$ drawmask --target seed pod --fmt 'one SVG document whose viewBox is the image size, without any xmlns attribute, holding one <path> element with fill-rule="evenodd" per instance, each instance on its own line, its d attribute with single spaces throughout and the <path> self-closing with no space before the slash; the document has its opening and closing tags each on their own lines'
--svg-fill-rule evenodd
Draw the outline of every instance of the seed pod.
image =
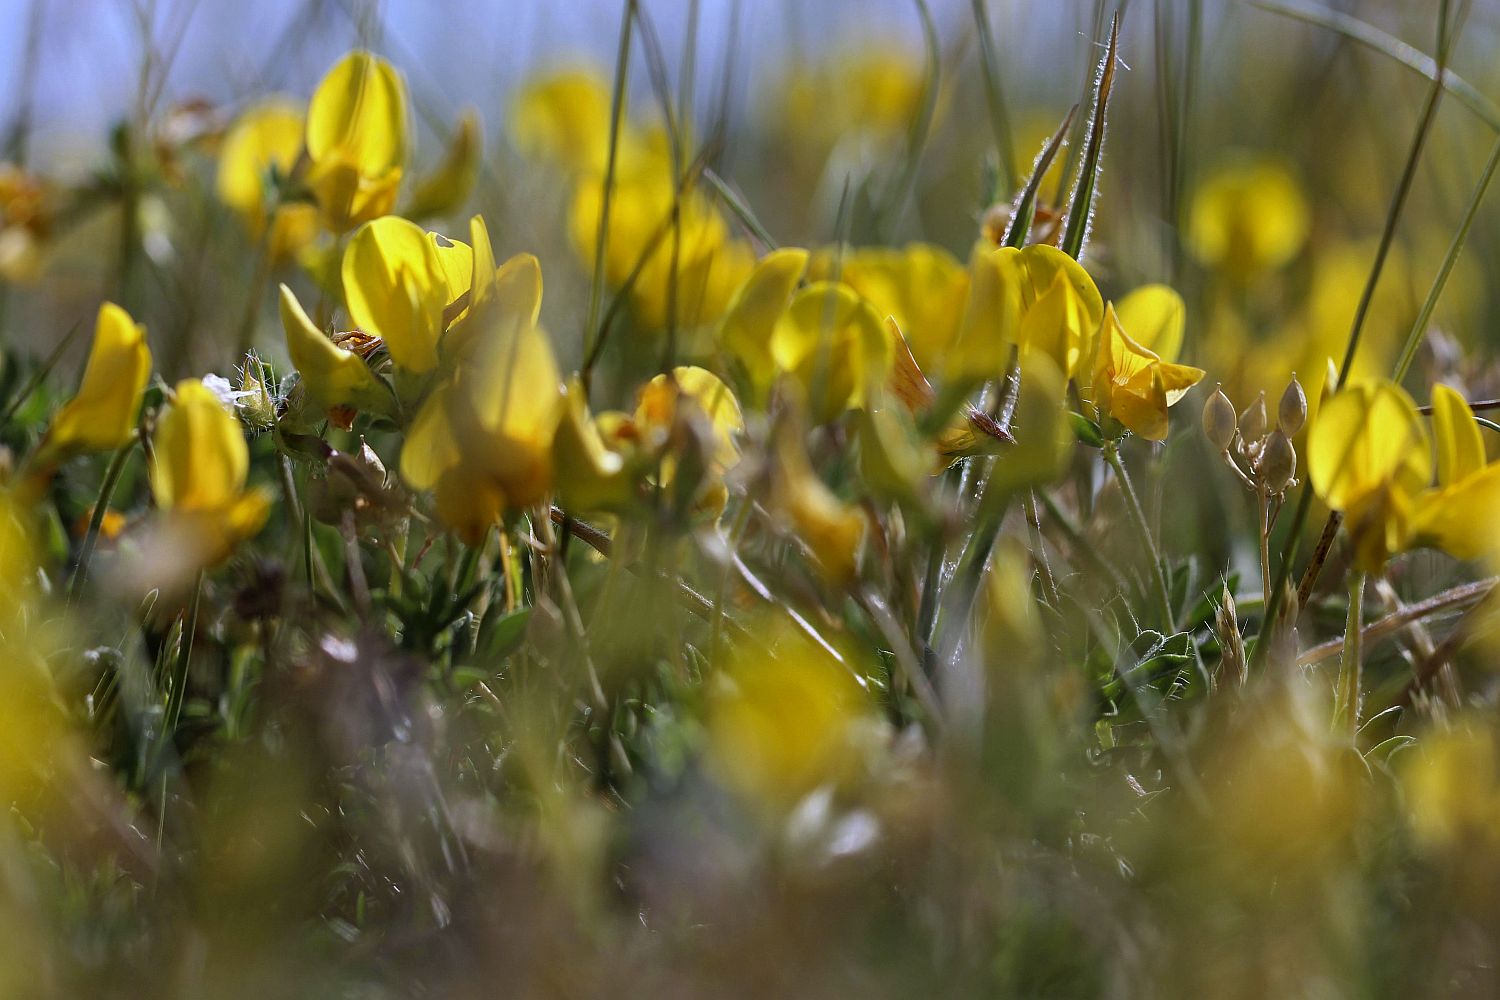
<svg viewBox="0 0 1500 1000">
<path fill-rule="evenodd" d="M 1257 469 L 1262 480 L 1272 493 L 1281 493 L 1291 485 L 1296 472 L 1296 453 L 1290 437 L 1279 428 L 1271 432 L 1266 441 Z"/>
<path fill-rule="evenodd" d="M 1204 405 L 1202 420 L 1203 431 L 1208 440 L 1221 452 L 1226 451 L 1232 443 L 1236 429 L 1236 417 L 1232 402 L 1222 390 L 1222 386 L 1216 386 L 1215 391 Z"/>
<path fill-rule="evenodd" d="M 1281 398 L 1278 407 L 1278 423 L 1281 430 L 1289 437 L 1295 436 L 1305 423 L 1307 414 L 1307 398 L 1303 388 L 1294 373 Z"/>
<path fill-rule="evenodd" d="M 1263 390 L 1257 397 L 1255 401 L 1241 413 L 1238 419 L 1238 425 L 1241 436 L 1247 442 L 1259 441 L 1265 434 L 1268 428 L 1268 414 Z"/>
</svg>

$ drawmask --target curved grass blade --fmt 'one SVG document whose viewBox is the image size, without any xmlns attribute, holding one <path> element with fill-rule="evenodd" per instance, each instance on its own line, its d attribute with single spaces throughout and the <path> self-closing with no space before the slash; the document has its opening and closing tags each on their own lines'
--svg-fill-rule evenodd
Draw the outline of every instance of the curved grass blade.
<svg viewBox="0 0 1500 1000">
<path fill-rule="evenodd" d="M 1041 180 L 1049 170 L 1070 128 L 1078 108 L 1076 102 L 1071 108 L 1059 128 L 1050 139 L 1036 160 L 1030 177 L 1013 205 L 1010 219 L 1001 240 L 1001 246 L 1019 247 L 1023 245 L 1029 233 L 1035 214 L 1036 200 Z"/>
</svg>

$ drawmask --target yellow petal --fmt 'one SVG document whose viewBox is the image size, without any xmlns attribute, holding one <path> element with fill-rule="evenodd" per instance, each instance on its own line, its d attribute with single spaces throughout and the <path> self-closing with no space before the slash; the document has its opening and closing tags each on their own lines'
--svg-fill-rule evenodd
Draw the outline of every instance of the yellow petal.
<svg viewBox="0 0 1500 1000">
<path fill-rule="evenodd" d="M 1086 370 L 1087 359 L 1086 350 L 1092 333 L 1085 305 L 1062 271 L 1055 273 L 1051 283 L 1024 313 L 1019 323 L 1017 336 L 1023 357 L 1036 354 L 1047 357 L 1061 371 L 1070 377 L 1077 377 Z"/>
<path fill-rule="evenodd" d="M 786 310 L 807 267 L 809 255 L 805 249 L 786 248 L 770 252 L 757 263 L 747 279 L 734 293 L 719 330 L 719 343 L 743 365 L 751 382 L 760 392 L 768 389 L 776 373 L 776 363 L 771 352 L 772 331 L 777 321 Z"/>
<path fill-rule="evenodd" d="M 1432 388 L 1432 424 L 1437 454 L 1437 477 L 1439 485 L 1446 486 L 1455 484 L 1482 469 L 1486 463 L 1486 455 L 1479 426 L 1468 404 L 1460 394 L 1446 385 L 1438 384 Z"/>
<path fill-rule="evenodd" d="M 461 298 L 470 293 L 474 264 L 474 253 L 469 245 L 434 232 L 428 232 L 427 236 L 436 250 L 445 288 L 445 314 Z M 462 315 L 462 311 L 448 318 L 450 323 Z"/>
<path fill-rule="evenodd" d="M 216 180 L 216 191 L 220 200 L 238 214 L 253 236 L 260 236 L 267 222 L 268 194 L 266 187 L 266 176 L 273 167 L 285 177 L 290 174 L 303 147 L 306 116 L 299 105 L 285 98 L 272 98 L 251 107 L 239 116 L 226 134 L 220 150 Z"/>
<path fill-rule="evenodd" d="M 162 509 L 192 511 L 225 511 L 241 494 L 248 469 L 248 449 L 238 420 L 226 409 L 217 396 L 198 379 L 186 379 L 176 385 L 173 400 L 158 423 L 154 440 L 155 461 L 151 469 L 151 485 L 157 504 Z"/>
<path fill-rule="evenodd" d="M 1012 346 L 1017 339 L 1021 312 L 1021 291 L 1014 268 L 1007 265 L 1010 254 L 977 246 L 971 258 L 964 310 L 956 339 L 945 356 L 944 370 L 953 381 L 977 382 L 999 377 L 1003 374 Z"/>
<path fill-rule="evenodd" d="M 292 291 L 284 283 L 280 288 L 280 315 L 291 359 L 308 394 L 317 405 L 325 409 L 346 405 L 362 408 L 382 408 L 389 397 L 362 359 L 356 354 L 337 345 L 310 320 Z"/>
<path fill-rule="evenodd" d="M 843 253 L 839 278 L 869 301 L 882 319 L 893 318 L 907 337 L 914 358 L 924 368 L 942 365 L 945 353 L 958 335 L 970 279 L 962 263 L 945 249 L 926 243 L 912 243 L 901 249 L 879 247 L 854 249 Z M 822 279 L 833 276 L 833 253 L 823 252 L 811 267 L 814 278 Z"/>
<path fill-rule="evenodd" d="M 311 100 L 308 113 L 306 146 L 313 161 L 337 159 L 354 167 L 362 177 L 376 177 L 401 164 L 405 158 L 407 123 L 405 82 L 389 63 L 369 52 L 354 50 L 341 59 L 320 82 Z"/>
<path fill-rule="evenodd" d="M 405 85 L 398 73 L 387 62 L 366 52 L 356 51 L 347 55 L 325 76 L 315 92 L 308 109 L 306 146 L 311 163 L 307 180 L 323 210 L 326 223 L 338 233 L 393 210 L 406 150 L 407 117 Z"/>
<path fill-rule="evenodd" d="M 865 528 L 865 518 L 859 509 L 838 499 L 813 471 L 796 424 L 789 421 L 776 433 L 773 490 L 773 504 L 789 521 L 814 558 L 819 571 L 828 582 L 840 586 L 854 577 Z"/>
<path fill-rule="evenodd" d="M 1180 353 L 1184 334 L 1186 311 L 1182 298 L 1175 290 L 1163 284 L 1151 284 L 1135 289 L 1117 304 L 1117 317 L 1124 330 L 1139 344 L 1155 353 L 1164 361 L 1174 362 Z"/>
<path fill-rule="evenodd" d="M 400 470 L 402 477 L 414 490 L 432 490 L 444 473 L 460 464 L 462 457 L 452 428 L 450 397 L 455 391 L 451 383 L 444 383 L 428 395 L 407 430 L 400 457 Z"/>
<path fill-rule="evenodd" d="M 437 365 L 437 347 L 449 285 L 435 244 L 419 226 L 398 217 L 387 216 L 363 225 L 355 234 L 345 252 L 341 270 L 346 303 L 351 317 L 359 328 L 382 338 L 394 363 L 417 374 L 429 371 Z"/>
<path fill-rule="evenodd" d="M 519 91 L 508 119 L 513 140 L 524 154 L 558 160 L 574 171 L 603 171 L 608 150 L 611 104 L 610 88 L 601 77 L 590 69 L 560 70 L 532 81 Z"/>
<path fill-rule="evenodd" d="M 1500 553 L 1500 533 L 1493 524 L 1493 512 L 1500 508 L 1500 462 L 1483 468 L 1447 488 L 1430 491 L 1423 495 L 1412 520 L 1412 533 L 1416 542 L 1437 547 L 1460 559 L 1475 559 Z"/>
<path fill-rule="evenodd" d="M 1193 195 L 1187 228 L 1188 244 L 1202 262 L 1242 276 L 1283 265 L 1293 258 L 1305 243 L 1310 225 L 1310 211 L 1299 186 L 1286 169 L 1272 162 L 1228 165 L 1209 176 Z"/>
<path fill-rule="evenodd" d="M 771 352 L 779 370 L 794 373 L 811 402 L 814 416 L 820 423 L 832 420 L 847 409 L 862 406 L 869 388 L 885 384 L 894 361 L 894 349 L 889 336 L 873 308 L 846 284 L 830 282 L 816 282 L 797 292 L 785 313 L 777 321 L 772 331 Z"/>
<path fill-rule="evenodd" d="M 151 355 L 146 342 L 145 328 L 136 323 L 120 306 L 107 302 L 101 306 L 97 317 L 94 338 L 79 391 L 53 418 L 43 450 L 54 460 L 76 452 L 113 450 L 128 441 L 133 431 L 151 366 Z"/>
<path fill-rule="evenodd" d="M 415 219 L 446 215 L 461 207 L 468 199 L 474 187 L 483 146 L 479 118 L 475 109 L 467 108 L 460 116 L 442 163 L 429 175 L 419 182 L 402 214 Z"/>
<path fill-rule="evenodd" d="M 1314 490 L 1333 510 L 1346 510 L 1391 489 L 1412 496 L 1426 486 L 1432 471 L 1427 433 L 1414 403 L 1404 390 L 1388 380 L 1352 382 L 1322 405 L 1309 432 L 1307 468 Z"/>
<path fill-rule="evenodd" d="M 559 501 L 567 508 L 578 512 L 607 509 L 625 503 L 630 497 L 630 484 L 621 455 L 606 446 L 597 426 L 589 415 L 585 394 L 576 377 L 568 385 L 563 415 L 554 439 L 554 461 Z"/>
</svg>

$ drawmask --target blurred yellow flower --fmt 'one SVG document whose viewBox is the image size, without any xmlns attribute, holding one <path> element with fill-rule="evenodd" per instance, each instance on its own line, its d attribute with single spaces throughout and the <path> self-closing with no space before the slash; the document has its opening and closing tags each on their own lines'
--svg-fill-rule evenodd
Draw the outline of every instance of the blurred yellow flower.
<svg viewBox="0 0 1500 1000">
<path fill-rule="evenodd" d="M 1270 161 L 1224 166 L 1204 180 L 1192 198 L 1186 236 L 1193 253 L 1207 266 L 1219 268 L 1240 279 L 1287 264 L 1304 246 L 1310 227 L 1310 210 L 1297 182 L 1286 168 Z"/>
<path fill-rule="evenodd" d="M 467 108 L 461 115 L 455 127 L 443 159 L 433 171 L 418 182 L 402 212 L 405 216 L 416 219 L 445 215 L 462 207 L 472 192 L 476 180 L 483 151 L 483 142 L 479 116 L 473 108 Z"/>
<path fill-rule="evenodd" d="M 807 268 L 810 253 L 802 248 L 786 248 L 773 251 L 761 259 L 733 295 L 719 328 L 718 337 L 720 345 L 741 364 L 762 403 L 779 371 L 771 346 L 772 334 L 778 320 L 788 307 Z"/>
<path fill-rule="evenodd" d="M 694 328 L 721 318 L 733 293 L 754 267 L 753 254 L 742 241 L 731 239 L 726 223 L 704 195 L 692 189 L 679 194 L 666 153 L 654 150 L 618 170 L 611 198 L 604 261 L 605 278 L 612 287 L 620 287 L 634 275 L 630 298 L 638 325 L 645 330 L 663 330 L 672 319 L 681 328 Z M 569 214 L 572 239 L 581 259 L 592 268 L 598 241 L 598 224 L 605 182 L 601 174 L 580 180 Z M 675 201 L 678 221 L 672 224 Z"/>
<path fill-rule="evenodd" d="M 407 130 L 407 94 L 402 77 L 388 62 L 365 51 L 352 51 L 336 64 L 321 81 L 309 104 L 305 147 L 311 162 L 307 178 L 321 208 L 326 226 L 338 234 L 393 210 L 406 156 Z"/>
<path fill-rule="evenodd" d="M 825 148 L 849 135 L 880 141 L 900 139 L 920 110 L 924 84 L 924 68 L 919 54 L 908 47 L 890 42 L 874 42 L 845 52 L 825 63 L 787 68 L 782 74 L 783 87 L 776 120 L 779 129 L 794 145 Z"/>
<path fill-rule="evenodd" d="M 1366 572 L 1379 572 L 1389 555 L 1406 547 L 1410 537 L 1410 522 L 1416 495 L 1428 485 L 1432 470 L 1429 439 L 1415 405 L 1406 391 L 1388 380 L 1353 380 L 1321 406 L 1309 430 L 1307 464 L 1311 484 L 1319 497 L 1332 509 L 1343 513 L 1359 567 Z"/>
<path fill-rule="evenodd" d="M 817 570 L 830 584 L 843 585 L 854 579 L 866 526 L 865 516 L 857 506 L 843 502 L 826 486 L 813 469 L 806 451 L 800 419 L 784 419 L 774 434 L 771 493 L 772 510 L 786 519 L 813 556 Z"/>
<path fill-rule="evenodd" d="M 158 421 L 154 442 L 154 460 L 150 472 L 152 492 L 158 507 L 167 514 L 174 529 L 191 545 L 200 565 L 211 566 L 227 558 L 238 543 L 257 533 L 268 515 L 270 496 L 263 488 L 246 490 L 249 454 L 240 423 L 225 407 L 216 394 L 198 379 L 185 379 L 176 385 L 172 401 Z"/>
<path fill-rule="evenodd" d="M 261 239 L 270 225 L 267 249 L 275 261 L 290 257 L 314 239 L 318 231 L 318 214 L 316 206 L 304 203 L 273 204 L 272 192 L 267 189 L 267 177 L 272 169 L 284 177 L 290 176 L 302 152 L 306 125 L 302 108 L 288 99 L 272 98 L 248 108 L 231 126 L 220 149 L 216 181 L 218 198 L 238 215 L 253 239 Z"/>
<path fill-rule="evenodd" d="M 513 141 L 523 154 L 559 162 L 574 173 L 602 173 L 605 169 L 609 143 L 611 96 L 608 83 L 592 68 L 564 68 L 530 79 L 520 90 L 513 103 L 508 121 Z M 622 135 L 622 145 L 633 141 Z"/>
<path fill-rule="evenodd" d="M 146 341 L 145 328 L 134 321 L 120 306 L 107 302 L 102 305 L 97 316 L 94 339 L 78 393 L 55 414 L 36 460 L 39 466 L 50 466 L 77 453 L 113 450 L 125 444 L 133 433 L 151 366 L 151 354 Z"/>
<path fill-rule="evenodd" d="M 1165 440 L 1168 430 L 1168 411 L 1205 373 L 1201 369 L 1169 362 L 1140 344 L 1127 333 L 1111 303 L 1106 309 L 1094 366 L 1092 389 L 1093 400 L 1102 421 L 1107 416 L 1146 440 Z M 1180 301 L 1174 305 L 1167 296 L 1153 296 L 1154 303 L 1132 303 L 1132 311 L 1139 318 L 1156 319 L 1179 312 Z M 1152 336 L 1160 336 L 1164 325 L 1152 321 L 1146 325 Z"/>
<path fill-rule="evenodd" d="M 640 389 L 632 421 L 633 434 L 650 454 L 661 454 L 659 484 L 666 487 L 675 481 L 679 462 L 674 449 L 669 446 L 682 421 L 694 427 L 705 444 L 705 466 L 694 504 L 695 510 L 717 517 L 727 504 L 728 494 L 723 476 L 739 462 L 740 452 L 738 438 L 745 428 L 740 405 L 727 385 L 710 371 L 696 366 L 677 366 L 670 373 L 658 374 Z"/>
<path fill-rule="evenodd" d="M 912 243 L 901 249 L 878 247 L 852 249 L 843 256 L 839 278 L 870 301 L 882 318 L 892 317 L 906 338 L 915 359 L 924 370 L 933 370 L 939 365 L 958 328 L 970 279 L 962 263 L 945 249 L 926 243 Z M 830 277 L 832 270 L 832 254 L 823 253 L 814 269 L 817 277 Z"/>
<path fill-rule="evenodd" d="M 779 371 L 790 373 L 802 387 L 816 422 L 832 421 L 847 410 L 863 406 L 869 392 L 887 382 L 894 360 L 894 348 L 888 331 L 875 310 L 848 285 L 825 281 L 812 283 L 796 293 L 772 329 L 770 345 L 772 358 Z"/>
<path fill-rule="evenodd" d="M 1497 765 L 1496 739 L 1493 730 L 1479 719 L 1431 734 L 1420 740 L 1412 751 L 1402 755 L 1400 769 L 1411 826 L 1420 843 L 1430 849 L 1500 847 L 1500 769 Z"/>
<path fill-rule="evenodd" d="M 871 701 L 848 667 L 836 660 L 832 654 L 782 625 L 771 630 L 771 656 L 746 643 L 734 649 L 729 665 L 717 676 L 708 704 L 708 728 L 711 766 L 726 786 L 772 814 L 781 814 L 817 788 L 847 784 L 858 777 L 873 716 Z"/>
</svg>

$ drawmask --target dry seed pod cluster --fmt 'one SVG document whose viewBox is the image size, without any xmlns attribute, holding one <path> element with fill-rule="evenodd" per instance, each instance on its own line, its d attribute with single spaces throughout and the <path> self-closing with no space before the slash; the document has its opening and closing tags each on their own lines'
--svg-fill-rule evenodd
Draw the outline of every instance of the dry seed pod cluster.
<svg viewBox="0 0 1500 1000">
<path fill-rule="evenodd" d="M 1203 410 L 1203 432 L 1239 479 L 1250 489 L 1258 493 L 1279 496 L 1298 482 L 1295 477 L 1297 456 L 1292 440 L 1307 420 L 1307 401 L 1305 392 L 1294 374 L 1277 404 L 1276 421 L 1272 427 L 1264 392 L 1236 416 L 1234 404 L 1219 386 L 1209 398 Z"/>
</svg>

